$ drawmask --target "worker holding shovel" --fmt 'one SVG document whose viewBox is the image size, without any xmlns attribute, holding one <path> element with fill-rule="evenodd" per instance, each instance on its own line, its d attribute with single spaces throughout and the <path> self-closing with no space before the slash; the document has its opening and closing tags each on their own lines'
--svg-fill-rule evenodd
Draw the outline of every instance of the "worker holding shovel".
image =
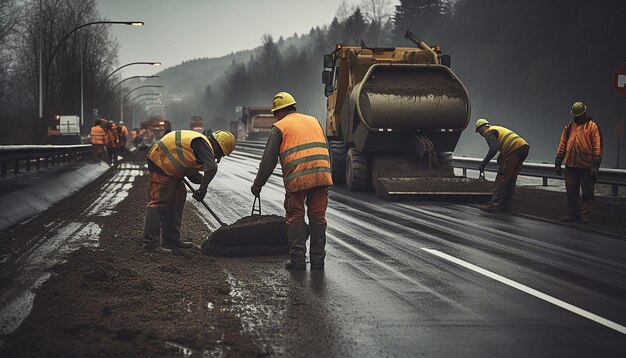
<svg viewBox="0 0 626 358">
<path fill-rule="evenodd" d="M 186 199 L 186 189 L 183 183 L 184 177 L 188 177 L 192 182 L 200 184 L 200 188 L 193 194 L 194 199 L 200 201 L 204 199 L 209 184 L 217 172 L 217 165 L 222 157 L 231 153 L 236 146 L 234 134 L 225 130 L 219 130 L 208 136 L 189 130 L 177 130 L 167 134 L 153 145 L 147 154 L 147 158 L 150 179 L 149 190 L 149 202 L 145 218 L 145 224 L 143 236 L 144 250 L 153 252 L 168 253 L 172 252 L 171 248 L 189 248 L 193 246 L 190 242 L 180 241 L 180 228 L 183 210 Z M 204 171 L 204 176 L 199 175 L 199 171 Z M 161 245 L 161 230 L 163 244 Z"/>
<path fill-rule="evenodd" d="M 271 130 L 251 192 L 255 197 L 259 197 L 261 190 L 271 175 L 280 157 L 286 194 L 284 204 L 286 212 L 286 224 L 290 258 L 284 266 L 288 269 L 305 270 L 305 260 L 307 233 L 307 225 L 304 220 L 305 208 L 306 203 L 310 229 L 310 260 L 312 269 L 323 269 L 324 265 L 327 222 L 325 216 L 328 199 L 328 187 L 332 185 L 332 181 L 328 146 L 324 132 L 318 120 L 314 117 L 298 113 L 295 106 L 296 102 L 292 95 L 286 92 L 280 92 L 273 98 L 272 111 L 277 120 Z"/>
</svg>

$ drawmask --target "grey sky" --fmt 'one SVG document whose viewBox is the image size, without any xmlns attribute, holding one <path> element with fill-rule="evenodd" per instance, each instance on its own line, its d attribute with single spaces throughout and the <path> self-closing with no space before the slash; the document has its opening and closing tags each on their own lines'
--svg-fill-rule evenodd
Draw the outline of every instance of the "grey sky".
<svg viewBox="0 0 626 358">
<path fill-rule="evenodd" d="M 330 23 L 341 1 L 336 0 L 177 0 L 98 0 L 99 9 L 103 15 L 113 21 L 136 20 L 146 22 L 145 26 L 141 28 L 126 26 L 112 26 L 113 34 L 120 44 L 119 61 L 120 65 L 137 61 L 161 61 L 164 67 L 132 66 L 124 69 L 123 76 L 151 74 L 190 59 L 206 57 L 219 57 L 239 50 L 250 49 L 260 45 L 262 35 L 269 32 L 276 40 L 281 36 L 288 37 L 296 33 L 301 34 L 308 33 L 311 27 Z M 390 12 L 399 0 L 391 0 Z M 358 4 L 360 0 L 350 0 L 347 4 Z"/>
</svg>

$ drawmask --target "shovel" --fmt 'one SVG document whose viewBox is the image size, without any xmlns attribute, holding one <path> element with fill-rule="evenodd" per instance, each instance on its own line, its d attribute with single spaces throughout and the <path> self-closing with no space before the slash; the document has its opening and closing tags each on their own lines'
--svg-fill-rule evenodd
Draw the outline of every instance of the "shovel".
<svg viewBox="0 0 626 358">
<path fill-rule="evenodd" d="M 200 200 L 203 205 L 210 213 L 219 224 L 221 226 L 225 226 L 225 224 L 216 214 L 206 203 L 204 200 Z M 194 193 L 195 195 L 196 191 L 191 185 L 186 178 L 181 179 L 191 191 L 193 195 Z"/>
</svg>

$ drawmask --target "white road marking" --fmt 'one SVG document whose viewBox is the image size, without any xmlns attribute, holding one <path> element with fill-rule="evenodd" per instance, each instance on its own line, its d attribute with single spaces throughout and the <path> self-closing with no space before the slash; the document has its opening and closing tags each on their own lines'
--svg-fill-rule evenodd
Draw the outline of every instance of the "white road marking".
<svg viewBox="0 0 626 358">
<path fill-rule="evenodd" d="M 464 267 L 514 288 L 529 294 L 545 301 L 553 304 L 583 317 L 589 319 L 614 330 L 626 335 L 626 327 L 595 314 L 580 308 L 544 293 L 482 268 L 470 263 L 433 249 L 422 248 L 422 250 L 449 261 Z"/>
</svg>

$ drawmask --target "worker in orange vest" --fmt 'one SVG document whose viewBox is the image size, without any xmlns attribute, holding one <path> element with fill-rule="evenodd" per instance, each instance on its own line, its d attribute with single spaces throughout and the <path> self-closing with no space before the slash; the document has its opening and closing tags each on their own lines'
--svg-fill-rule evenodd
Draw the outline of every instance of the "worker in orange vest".
<svg viewBox="0 0 626 358">
<path fill-rule="evenodd" d="M 235 148 L 236 144 L 235 137 L 229 131 L 219 130 L 207 137 L 200 133 L 189 130 L 178 130 L 169 133 L 164 136 L 153 145 L 147 154 L 147 161 L 149 173 L 149 204 L 146 212 L 143 236 L 144 250 L 150 252 L 171 253 L 173 249 L 191 248 L 194 244 L 180 240 L 180 229 L 186 196 L 186 189 L 182 181 L 186 176 L 194 183 L 200 184 L 199 189 L 193 194 L 193 198 L 201 202 L 206 195 L 208 186 L 216 174 L 218 169 L 217 164 L 223 156 L 229 156 Z M 200 175 L 198 171 L 204 171 L 204 176 Z"/>
<path fill-rule="evenodd" d="M 569 214 L 560 221 L 590 223 L 592 214 L 594 197 L 594 187 L 603 155 L 603 139 L 601 130 L 597 122 L 588 115 L 586 105 L 581 102 L 575 102 L 572 106 L 570 113 L 573 118 L 563 129 L 556 155 L 555 164 L 555 169 L 558 175 L 562 174 L 562 163 L 565 162 L 565 181 L 568 203 Z M 580 196 L 582 190 L 582 208 Z"/>
<path fill-rule="evenodd" d="M 126 148 L 128 133 L 129 135 L 128 130 L 123 121 L 120 121 L 119 124 L 116 129 L 117 129 L 117 133 L 119 141 L 119 149 L 121 153 L 128 153 L 128 151 Z"/>
<path fill-rule="evenodd" d="M 96 119 L 90 133 L 90 138 L 94 154 L 98 161 L 102 160 L 103 152 L 104 154 L 105 140 L 105 131 L 101 125 L 101 120 Z"/>
<path fill-rule="evenodd" d="M 117 163 L 117 148 L 119 144 L 119 141 L 116 129 L 115 123 L 111 120 L 107 124 L 106 129 L 106 133 L 105 144 L 109 157 L 109 164 L 112 166 Z"/>
<path fill-rule="evenodd" d="M 323 269 L 324 267 L 327 222 L 325 217 L 328 201 L 328 189 L 332 184 L 329 150 L 327 141 L 321 125 L 315 117 L 298 113 L 295 106 L 296 102 L 293 96 L 286 92 L 279 92 L 273 99 L 272 111 L 277 120 L 272 127 L 251 192 L 256 197 L 260 196 L 261 189 L 270 177 L 280 157 L 283 174 L 283 181 L 286 192 L 284 204 L 286 212 L 286 224 L 290 258 L 284 266 L 288 269 L 302 270 L 306 268 L 305 260 L 306 254 L 307 226 L 304 220 L 305 208 L 306 203 L 310 232 L 310 259 L 311 269 Z"/>
</svg>

